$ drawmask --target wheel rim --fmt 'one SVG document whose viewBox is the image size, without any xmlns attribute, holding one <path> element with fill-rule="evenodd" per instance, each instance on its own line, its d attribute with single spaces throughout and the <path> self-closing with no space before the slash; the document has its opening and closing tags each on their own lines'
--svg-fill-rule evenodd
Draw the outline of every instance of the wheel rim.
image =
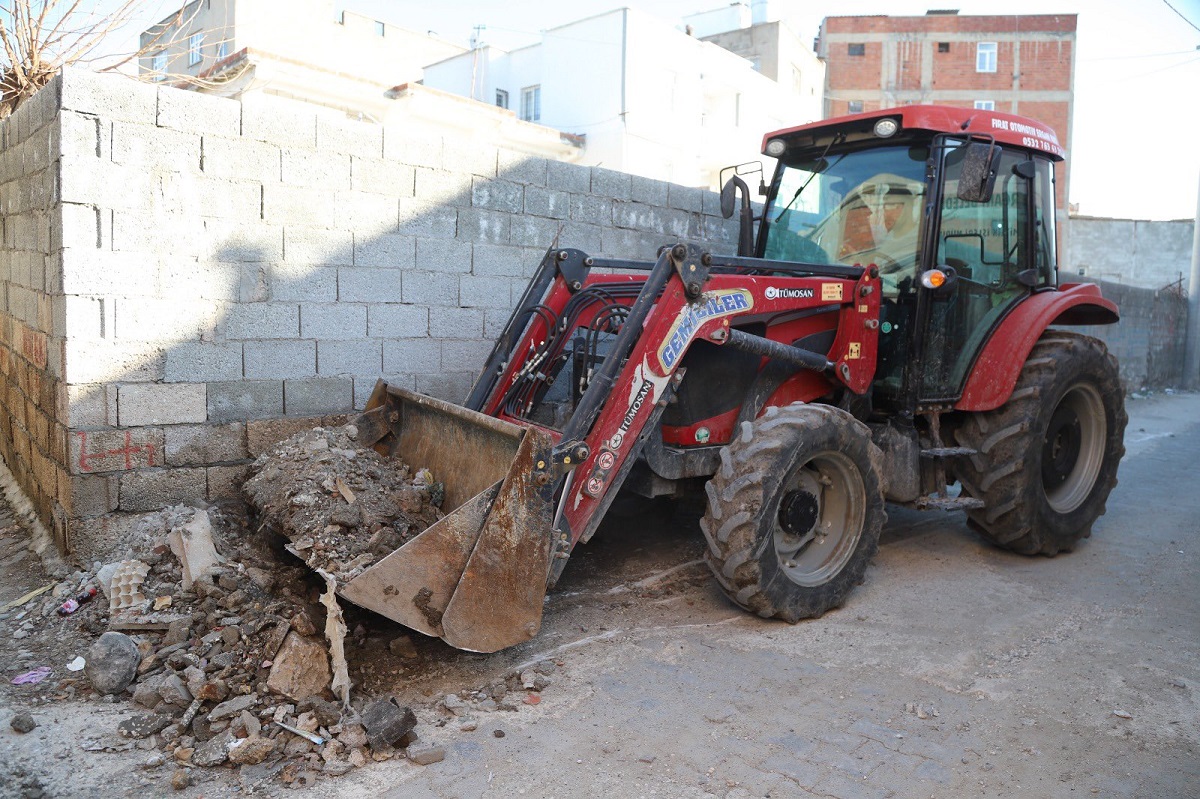
<svg viewBox="0 0 1200 799">
<path fill-rule="evenodd" d="M 1089 385 L 1078 385 L 1069 390 L 1056 407 L 1046 431 L 1042 452 L 1042 480 L 1048 503 L 1053 510 L 1059 513 L 1069 513 L 1082 505 L 1092 491 L 1102 466 L 1106 442 L 1107 425 L 1103 401 L 1096 389 Z"/>
<path fill-rule="evenodd" d="M 809 587 L 822 585 L 840 573 L 852 556 L 861 537 L 865 517 L 866 493 L 861 475 L 851 459 L 839 452 L 825 452 L 815 456 L 794 472 L 788 482 L 776 515 L 774 546 L 781 570 L 793 583 Z"/>
</svg>

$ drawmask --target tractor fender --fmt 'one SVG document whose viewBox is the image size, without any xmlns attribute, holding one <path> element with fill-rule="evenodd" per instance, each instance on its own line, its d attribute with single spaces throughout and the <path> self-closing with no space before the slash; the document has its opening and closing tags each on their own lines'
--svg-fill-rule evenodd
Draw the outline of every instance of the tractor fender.
<svg viewBox="0 0 1200 799">
<path fill-rule="evenodd" d="M 1057 290 L 1034 293 L 1019 304 L 1004 318 L 993 332 L 976 360 L 961 397 L 954 408 L 961 411 L 988 411 L 1003 405 L 1009 398 L 1030 351 L 1046 329 L 1052 324 L 1075 325 L 1113 324 L 1119 321 L 1119 312 L 1115 303 L 1103 297 L 1097 285 L 1084 283 L 1080 284 L 1064 284 Z"/>
</svg>

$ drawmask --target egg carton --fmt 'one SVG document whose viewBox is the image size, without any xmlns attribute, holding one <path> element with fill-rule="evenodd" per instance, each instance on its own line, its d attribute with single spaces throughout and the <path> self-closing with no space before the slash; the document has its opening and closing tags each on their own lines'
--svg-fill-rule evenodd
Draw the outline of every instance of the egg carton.
<svg viewBox="0 0 1200 799">
<path fill-rule="evenodd" d="M 122 611 L 144 608 L 148 601 L 142 592 L 141 588 L 150 569 L 149 565 L 139 560 L 120 561 L 111 579 L 109 594 L 111 614 Z"/>
</svg>

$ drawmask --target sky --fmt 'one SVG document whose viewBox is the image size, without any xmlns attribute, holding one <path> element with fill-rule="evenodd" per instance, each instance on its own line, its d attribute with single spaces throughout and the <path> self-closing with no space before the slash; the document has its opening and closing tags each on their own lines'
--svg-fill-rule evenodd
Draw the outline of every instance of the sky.
<svg viewBox="0 0 1200 799">
<path fill-rule="evenodd" d="M 1200 118 L 1200 0 L 1106 0 L 1004 0 L 1002 13 L 995 0 L 872 0 L 770 0 L 769 18 L 785 20 L 805 41 L 814 38 L 825 15 L 923 15 L 929 8 L 958 8 L 963 15 L 1078 13 L 1075 107 L 1070 157 L 1072 166 L 1070 199 L 1083 215 L 1145 219 L 1195 218 L 1200 199 L 1200 147 L 1194 146 Z M 484 25 L 483 41 L 506 50 L 538 40 L 537 32 L 625 5 L 678 25 L 684 15 L 723 7 L 723 0 L 513 0 L 504 3 L 479 0 L 340 0 L 343 8 L 420 31 L 432 31 L 444 39 L 467 47 L 477 25 Z"/>
</svg>

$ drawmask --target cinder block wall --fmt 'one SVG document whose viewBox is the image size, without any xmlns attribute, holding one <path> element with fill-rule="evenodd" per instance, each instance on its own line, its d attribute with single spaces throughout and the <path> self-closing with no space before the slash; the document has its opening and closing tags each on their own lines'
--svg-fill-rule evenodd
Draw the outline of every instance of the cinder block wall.
<svg viewBox="0 0 1200 799">
<path fill-rule="evenodd" d="M 244 103 L 69 69 L 3 124 L 4 294 L 3 334 L 5 457 L 63 548 L 101 552 L 134 513 L 196 498 L 235 498 L 250 460 L 282 436 L 363 406 L 377 377 L 454 401 L 464 395 L 543 252 L 553 241 L 604 256 L 652 259 L 659 246 L 682 239 L 707 242 L 717 251 L 732 252 L 736 226 L 719 217 L 717 195 L 610 171 L 531 158 L 481 142 L 413 139 L 405 130 L 347 121 L 314 107 L 272 98 Z"/>
</svg>

